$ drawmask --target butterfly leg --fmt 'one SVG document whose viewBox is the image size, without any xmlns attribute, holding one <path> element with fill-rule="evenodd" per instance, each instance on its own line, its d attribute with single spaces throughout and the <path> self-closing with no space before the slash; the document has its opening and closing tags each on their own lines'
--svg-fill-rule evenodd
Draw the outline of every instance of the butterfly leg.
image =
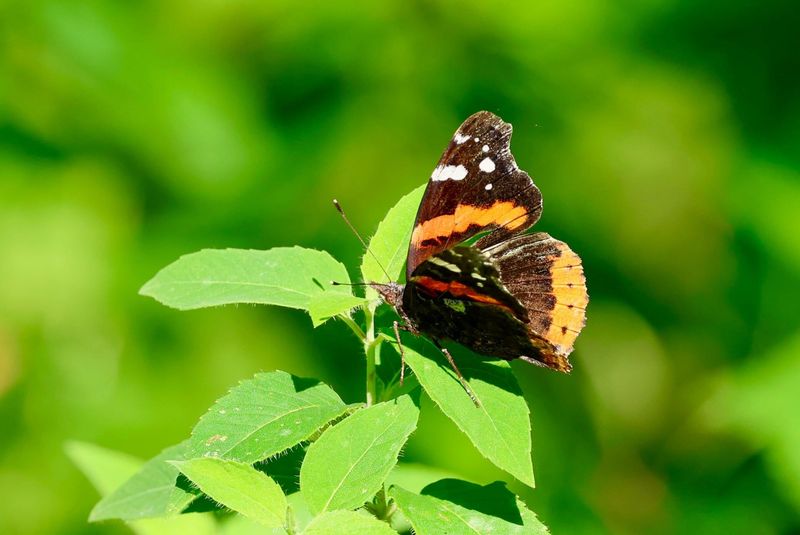
<svg viewBox="0 0 800 535">
<path fill-rule="evenodd" d="M 439 341 L 434 339 L 433 342 L 440 350 L 444 354 L 452 368 L 456 374 L 461 384 L 475 405 L 479 409 L 482 405 L 464 378 L 457 366 L 448 349 L 442 346 Z"/>
<path fill-rule="evenodd" d="M 398 345 L 398 349 L 401 357 L 401 366 L 399 384 L 403 386 L 405 365 L 404 352 L 399 332 L 400 328 L 399 322 L 395 320 L 393 323 L 393 327 L 396 339 Z"/>
<path fill-rule="evenodd" d="M 530 357 L 522 355 L 521 356 L 520 354 L 519 359 L 539 367 L 548 368 L 548 366 L 544 363 L 540 361 Z"/>
</svg>

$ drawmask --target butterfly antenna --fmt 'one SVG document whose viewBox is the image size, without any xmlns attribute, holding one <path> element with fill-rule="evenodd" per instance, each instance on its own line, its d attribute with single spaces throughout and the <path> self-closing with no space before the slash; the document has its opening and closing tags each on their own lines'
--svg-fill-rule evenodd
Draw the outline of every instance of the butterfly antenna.
<svg viewBox="0 0 800 535">
<path fill-rule="evenodd" d="M 336 208 L 346 223 L 361 243 L 365 249 L 376 262 L 387 278 L 388 282 L 392 280 L 392 278 L 373 252 L 369 248 L 365 241 L 349 220 L 337 199 L 333 199 L 333 203 Z"/>
</svg>

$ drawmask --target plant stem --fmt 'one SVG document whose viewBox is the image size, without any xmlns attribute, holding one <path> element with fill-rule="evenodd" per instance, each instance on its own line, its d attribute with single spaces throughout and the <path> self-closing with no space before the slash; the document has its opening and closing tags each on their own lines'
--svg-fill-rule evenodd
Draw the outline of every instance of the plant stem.
<svg viewBox="0 0 800 535">
<path fill-rule="evenodd" d="M 364 307 L 366 330 L 364 339 L 364 344 L 366 360 L 366 406 L 370 406 L 374 404 L 377 398 L 376 379 L 376 356 L 377 346 L 374 331 L 374 311 L 369 307 Z"/>
<path fill-rule="evenodd" d="M 388 520 L 387 514 L 389 510 L 385 483 L 379 491 L 376 497 L 376 500 L 378 505 L 379 513 L 377 516 L 380 520 Z"/>
<path fill-rule="evenodd" d="M 356 322 L 347 314 L 341 314 L 337 317 L 342 320 L 363 343 L 366 360 L 366 405 L 370 406 L 376 402 L 377 398 L 377 392 L 376 383 L 377 379 L 376 372 L 377 351 L 382 339 L 376 339 L 374 327 L 374 309 L 368 306 L 363 309 L 365 317 L 366 331 L 362 330 Z"/>
<path fill-rule="evenodd" d="M 296 524 L 295 520 L 294 513 L 290 505 L 287 509 L 287 517 L 285 526 L 285 530 L 288 535 L 295 535 L 296 531 Z"/>
<path fill-rule="evenodd" d="M 341 314 L 337 317 L 340 319 L 348 326 L 359 339 L 363 342 L 366 336 L 365 334 L 355 321 L 347 314 Z"/>
</svg>

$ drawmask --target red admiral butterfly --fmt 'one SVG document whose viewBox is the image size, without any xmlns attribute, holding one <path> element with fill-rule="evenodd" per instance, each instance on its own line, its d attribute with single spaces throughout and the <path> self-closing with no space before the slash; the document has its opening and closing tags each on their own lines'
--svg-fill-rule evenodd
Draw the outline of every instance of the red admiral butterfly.
<svg viewBox="0 0 800 535">
<path fill-rule="evenodd" d="M 444 353 L 467 390 L 472 395 L 448 351 L 438 343 L 444 339 L 453 340 L 480 354 L 512 360 L 517 358 L 563 372 L 572 370 L 568 357 L 584 324 L 588 297 L 581 260 L 566 244 L 544 233 L 523 234 L 539 220 L 542 209 L 542 195 L 528 174 L 519 169 L 510 151 L 511 126 L 492 113 L 482 111 L 471 116 L 459 127 L 432 174 L 417 214 L 407 255 L 406 283 L 370 284 L 398 313 L 406 324 L 401 327 L 413 333 L 428 335 Z M 479 234 L 484 235 L 471 244 L 463 243 Z M 395 321 L 395 333 L 399 341 L 399 325 Z"/>
<path fill-rule="evenodd" d="M 518 359 L 563 372 L 573 370 L 568 358 L 577 337 L 586 322 L 586 306 L 589 301 L 581 259 L 564 243 L 543 232 L 523 234 L 538 221 L 542 211 L 542 195 L 527 173 L 519 168 L 511 153 L 511 125 L 490 112 L 482 111 L 471 116 L 461 124 L 432 174 L 418 211 L 406 260 L 406 283 L 369 283 L 397 312 L 405 323 L 393 322 L 401 357 L 403 353 L 399 330 L 428 335 L 447 358 L 465 389 L 477 406 L 478 402 L 447 349 L 438 342 L 444 339 L 454 340 L 480 354 L 511 360 Z M 334 200 L 336 207 L 364 246 L 364 241 L 349 222 L 338 202 Z M 469 238 L 482 234 L 473 244 Z M 400 373 L 401 383 L 405 367 L 403 363 Z"/>
</svg>

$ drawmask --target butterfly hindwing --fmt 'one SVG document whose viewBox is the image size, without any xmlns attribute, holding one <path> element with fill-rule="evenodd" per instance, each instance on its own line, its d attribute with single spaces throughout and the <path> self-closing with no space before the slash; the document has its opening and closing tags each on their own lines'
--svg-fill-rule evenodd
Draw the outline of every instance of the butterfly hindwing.
<svg viewBox="0 0 800 535">
<path fill-rule="evenodd" d="M 572 351 L 574 342 L 585 323 L 585 309 L 589 301 L 581 259 L 563 242 L 554 239 L 544 232 L 514 237 L 501 243 L 487 246 L 482 237 L 476 244 L 491 260 L 498 270 L 501 282 L 511 295 L 518 300 L 528 313 L 528 328 L 530 336 L 541 341 L 536 345 L 540 348 L 539 355 L 528 355 L 550 367 L 564 371 L 571 369 L 567 357 Z"/>
<path fill-rule="evenodd" d="M 526 309 L 503 286 L 500 280 L 500 274 L 487 255 L 472 246 L 459 246 L 433 256 L 421 264 L 407 284 L 403 296 L 403 308 L 413 323 L 435 339 L 450 339 L 462 344 L 481 354 L 506 358 L 515 358 L 522 354 L 531 355 L 539 351 L 533 346 L 526 325 Z"/>
<path fill-rule="evenodd" d="M 457 246 L 441 252 L 431 257 L 419 266 L 410 280 L 418 290 L 432 297 L 443 295 L 455 299 L 480 302 L 506 308 L 516 316 L 527 318 L 526 309 L 503 286 L 500 280 L 500 273 L 489 257 L 476 248 L 468 246 Z"/>
<path fill-rule="evenodd" d="M 511 126 L 495 115 L 484 111 L 472 115 L 459 127 L 432 174 L 416 218 L 408 253 L 407 278 L 427 259 L 481 232 L 492 230 L 491 239 L 494 244 L 527 229 L 537 221 L 541 212 L 541 195 L 528 174 L 519 169 L 510 151 Z"/>
<path fill-rule="evenodd" d="M 520 358 L 562 371 L 569 371 L 571 367 L 568 358 L 575 340 L 585 321 L 585 309 L 588 299 L 582 266 L 579 257 L 563 243 L 544 233 L 518 236 L 488 247 L 480 239 L 475 246 L 457 246 L 430 257 L 416 269 L 404 292 L 403 308 L 414 322 L 435 338 L 450 339 L 469 347 L 478 353 L 510 359 Z"/>
</svg>

